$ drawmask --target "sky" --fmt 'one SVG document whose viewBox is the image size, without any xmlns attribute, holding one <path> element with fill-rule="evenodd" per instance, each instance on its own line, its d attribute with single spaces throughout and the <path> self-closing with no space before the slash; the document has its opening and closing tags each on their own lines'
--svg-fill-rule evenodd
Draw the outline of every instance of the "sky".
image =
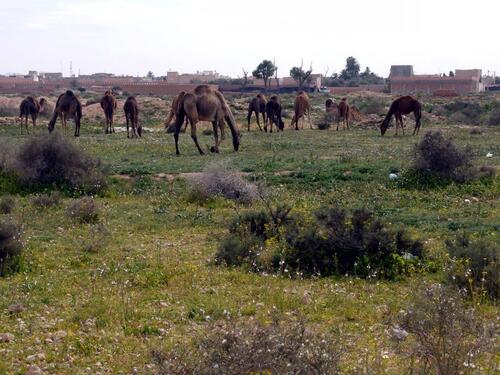
<svg viewBox="0 0 500 375">
<path fill-rule="evenodd" d="M 105 72 L 118 74 L 143 75 L 150 71 L 159 76 L 170 70 L 189 73 L 199 70 L 213 70 L 235 77 L 242 76 L 242 68 L 250 72 L 264 59 L 275 60 L 279 76 L 289 75 L 289 70 L 303 61 L 306 68 L 312 65 L 314 73 L 330 74 L 341 71 L 348 56 L 356 56 L 363 69 L 367 66 L 379 75 L 387 76 L 391 64 L 412 64 L 416 73 L 446 73 L 457 68 L 478 68 L 500 74 L 500 50 L 496 17 L 500 14 L 500 0 L 342 0 L 253 0 L 249 1 L 221 0 L 0 0 L 0 73 L 25 73 L 29 70 L 61 71 L 68 76 L 71 61 L 75 75 Z"/>
</svg>

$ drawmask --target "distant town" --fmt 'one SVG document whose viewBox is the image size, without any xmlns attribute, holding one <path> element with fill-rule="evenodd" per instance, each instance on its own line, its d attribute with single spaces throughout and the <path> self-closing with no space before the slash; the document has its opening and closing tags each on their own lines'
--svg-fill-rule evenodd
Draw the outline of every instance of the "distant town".
<svg viewBox="0 0 500 375">
<path fill-rule="evenodd" d="M 370 74 L 379 79 L 371 83 L 344 82 L 319 74 L 310 73 L 304 83 L 292 77 L 269 77 L 266 83 L 264 79 L 250 76 L 245 72 L 245 77 L 232 78 L 221 74 L 215 70 L 201 71 L 194 73 L 180 73 L 176 71 L 168 71 L 164 76 L 154 76 L 151 71 L 145 77 L 127 76 L 118 76 L 111 73 L 98 73 L 66 77 L 61 72 L 41 72 L 32 70 L 24 74 L 0 75 L 0 94 L 29 93 L 46 94 L 59 90 L 70 88 L 81 92 L 88 91 L 103 93 L 108 90 L 136 95 L 174 95 L 181 91 L 188 91 L 200 84 L 210 84 L 225 92 L 252 92 L 259 91 L 282 92 L 292 92 L 301 89 L 312 92 L 322 92 L 334 94 L 342 94 L 360 91 L 386 92 L 396 94 L 426 94 L 440 96 L 452 96 L 487 91 L 500 90 L 500 82 L 494 73 L 483 74 L 482 69 L 457 69 L 446 74 L 415 74 L 413 65 L 392 65 L 387 79 Z"/>
</svg>

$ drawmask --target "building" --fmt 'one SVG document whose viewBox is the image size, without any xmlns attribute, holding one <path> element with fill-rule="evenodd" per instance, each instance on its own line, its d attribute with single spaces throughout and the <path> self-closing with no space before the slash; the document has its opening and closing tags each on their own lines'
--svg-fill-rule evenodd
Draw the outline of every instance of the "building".
<svg viewBox="0 0 500 375">
<path fill-rule="evenodd" d="M 195 73 L 185 73 L 181 74 L 176 71 L 171 71 L 167 72 L 166 78 L 166 82 L 170 84 L 201 84 L 208 83 L 223 79 L 230 79 L 230 77 L 222 75 L 215 70 L 213 71 L 198 71 Z"/>
<path fill-rule="evenodd" d="M 459 95 L 482 92 L 485 88 L 482 78 L 482 71 L 479 69 L 472 69 L 466 70 L 460 69 L 456 69 L 454 75 L 447 76 L 435 75 L 415 75 L 413 72 L 413 67 L 409 65 L 403 66 L 391 66 L 391 74 L 389 78 L 390 93 L 401 95 L 406 94 L 416 94 L 420 93 L 434 95 Z"/>
</svg>

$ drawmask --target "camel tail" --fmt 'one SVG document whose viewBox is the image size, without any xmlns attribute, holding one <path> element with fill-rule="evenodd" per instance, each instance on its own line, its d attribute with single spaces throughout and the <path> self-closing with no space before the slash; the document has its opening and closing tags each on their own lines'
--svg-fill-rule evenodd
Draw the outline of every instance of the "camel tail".
<svg viewBox="0 0 500 375">
<path fill-rule="evenodd" d="M 57 119 L 58 115 L 57 111 L 54 111 L 49 122 L 48 127 L 49 132 L 52 132 L 54 129 Z"/>
<path fill-rule="evenodd" d="M 81 119 L 82 115 L 82 107 L 81 103 L 78 103 L 77 105 L 76 112 L 79 119 Z"/>
<path fill-rule="evenodd" d="M 225 114 L 225 119 L 230 129 L 232 135 L 233 143 L 233 147 L 235 151 L 238 151 L 240 143 L 240 135 L 233 115 L 223 95 L 219 91 L 215 91 L 215 92 L 221 103 Z"/>
</svg>

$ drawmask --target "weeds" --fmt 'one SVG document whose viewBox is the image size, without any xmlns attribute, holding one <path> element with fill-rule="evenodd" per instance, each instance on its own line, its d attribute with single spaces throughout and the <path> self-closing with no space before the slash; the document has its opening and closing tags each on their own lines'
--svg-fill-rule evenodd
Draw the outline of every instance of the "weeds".
<svg viewBox="0 0 500 375">
<path fill-rule="evenodd" d="M 21 228 L 13 223 L 5 222 L 1 221 L 0 224 L 0 276 L 4 276 L 12 272 L 16 272 L 20 266 L 20 257 L 22 253 L 23 247 L 20 237 L 21 233 Z"/>
<path fill-rule="evenodd" d="M 94 199 L 90 197 L 84 197 L 79 199 L 73 200 L 68 206 L 66 210 L 67 216 L 76 221 L 83 223 L 95 223 L 98 221 L 100 210 L 99 206 L 95 203 Z"/>
<path fill-rule="evenodd" d="M 9 196 L 5 196 L 1 198 L 0 199 L 0 214 L 7 214 L 11 213 L 14 208 L 16 204 L 16 202 L 13 197 Z"/>
</svg>

